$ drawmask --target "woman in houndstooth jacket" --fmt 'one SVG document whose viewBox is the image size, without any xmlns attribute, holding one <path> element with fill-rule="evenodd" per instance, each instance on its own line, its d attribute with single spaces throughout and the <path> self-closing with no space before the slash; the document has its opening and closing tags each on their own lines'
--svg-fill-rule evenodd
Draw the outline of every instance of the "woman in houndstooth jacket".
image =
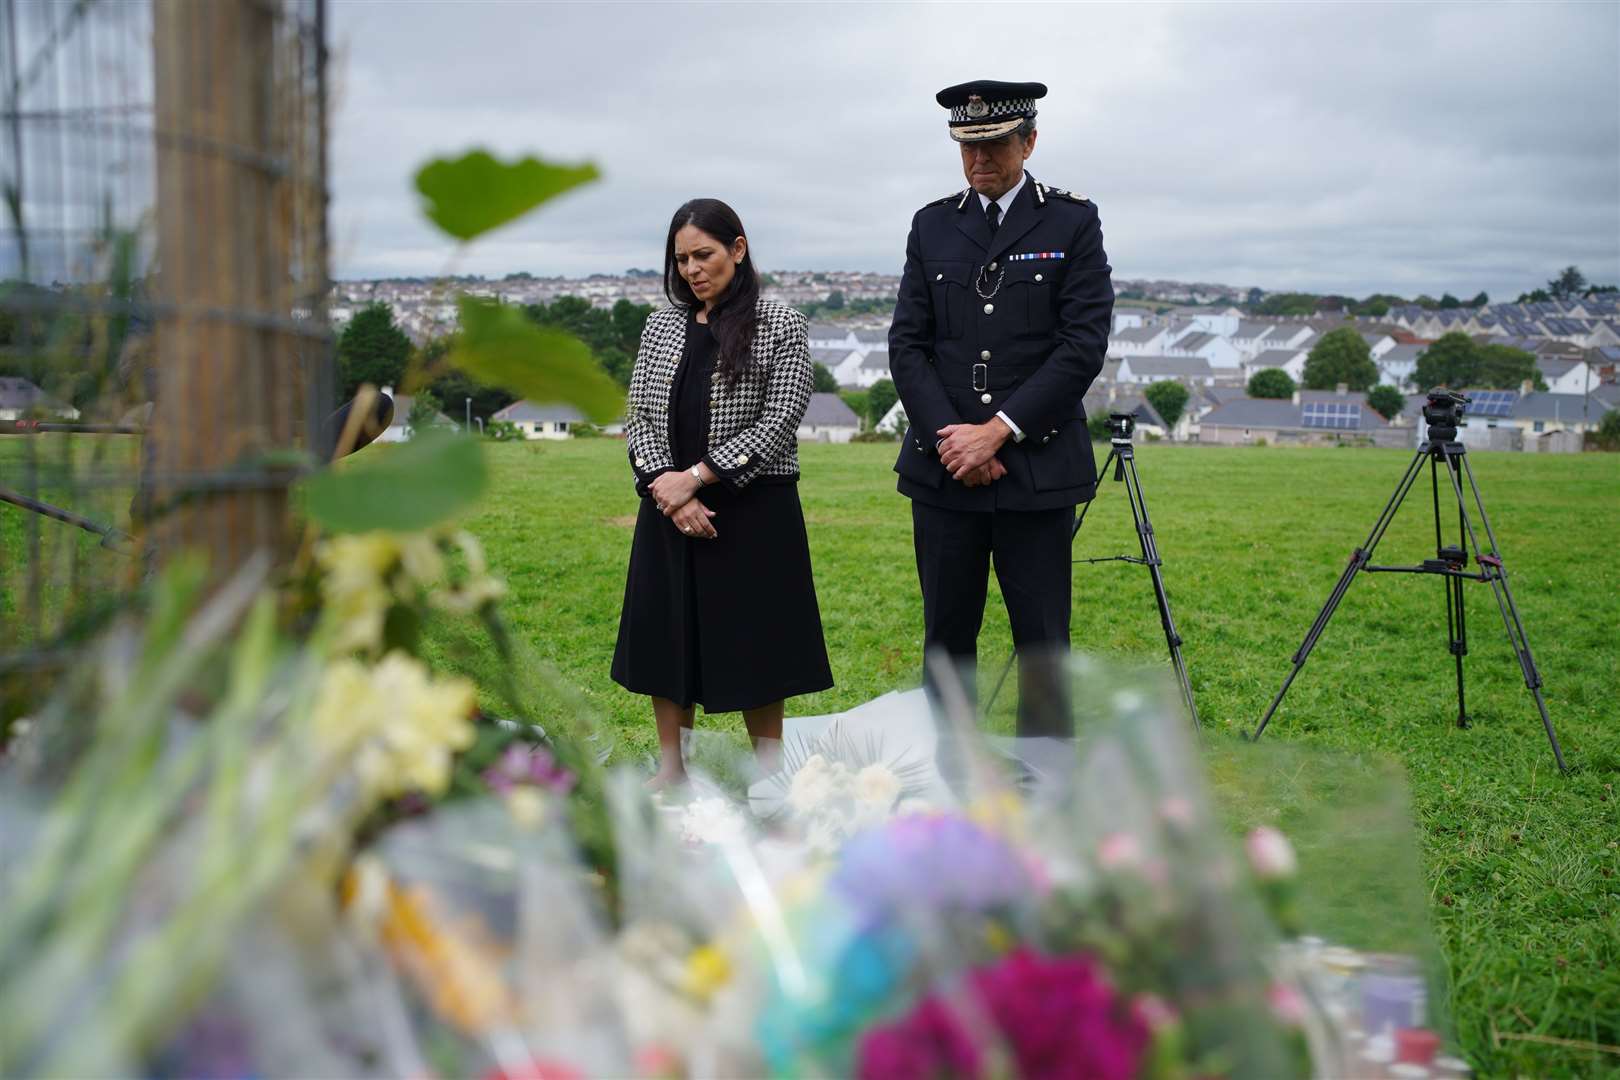
<svg viewBox="0 0 1620 1080">
<path fill-rule="evenodd" d="M 711 198 L 683 204 L 670 224 L 665 255 L 665 291 L 672 305 L 648 316 L 631 380 L 626 425 L 628 450 L 640 502 L 611 677 L 630 691 L 651 696 L 660 745 L 660 770 L 650 783 L 658 788 L 684 780 L 680 731 L 692 725 L 696 704 L 709 713 L 740 711 L 762 757 L 781 739 L 785 698 L 832 686 L 814 587 L 805 526 L 797 494 L 796 434 L 813 386 L 806 317 L 784 304 L 759 298 L 759 284 L 739 218 L 729 206 Z"/>
</svg>

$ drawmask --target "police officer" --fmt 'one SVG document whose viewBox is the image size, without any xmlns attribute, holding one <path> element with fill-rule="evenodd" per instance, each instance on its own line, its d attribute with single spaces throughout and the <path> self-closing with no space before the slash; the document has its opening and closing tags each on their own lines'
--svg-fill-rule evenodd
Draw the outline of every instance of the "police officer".
<svg viewBox="0 0 1620 1080">
<path fill-rule="evenodd" d="M 950 110 L 949 133 L 958 144 L 968 188 L 922 207 L 912 220 L 890 342 L 891 372 L 910 425 L 895 466 L 899 491 L 912 500 L 915 551 L 924 603 L 925 650 L 942 649 L 963 668 L 970 694 L 992 558 L 1004 598 L 1020 663 L 1019 734 L 1060 736 L 1072 730 L 1058 666 L 1050 658 L 1068 652 L 1071 598 L 1071 538 L 1076 505 L 1095 495 L 1096 467 L 1081 399 L 1103 364 L 1114 296 L 1097 211 L 1083 196 L 1043 185 L 1023 168 L 1036 146 L 1036 101 L 1047 93 L 1044 84 L 975 81 L 940 90 L 936 101 Z"/>
</svg>

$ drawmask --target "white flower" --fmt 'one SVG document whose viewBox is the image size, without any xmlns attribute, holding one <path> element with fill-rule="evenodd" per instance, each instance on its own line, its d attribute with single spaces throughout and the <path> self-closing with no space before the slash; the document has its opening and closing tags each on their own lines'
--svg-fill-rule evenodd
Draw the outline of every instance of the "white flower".
<svg viewBox="0 0 1620 1080">
<path fill-rule="evenodd" d="M 863 767 L 854 779 L 854 796 L 861 803 L 887 812 L 894 806 L 902 791 L 902 783 L 889 767 L 880 763 L 873 763 Z"/>
<path fill-rule="evenodd" d="M 826 759 L 819 753 L 810 757 L 792 776 L 787 797 L 788 804 L 796 812 L 801 814 L 810 812 L 833 797 L 836 792 L 836 776 Z"/>
<path fill-rule="evenodd" d="M 695 800 L 686 807 L 681 817 L 681 835 L 684 842 L 692 846 L 734 843 L 744 838 L 746 829 L 743 817 L 727 799 L 717 796 Z"/>
<path fill-rule="evenodd" d="M 1245 841 L 1245 850 L 1254 873 L 1262 880 L 1278 880 L 1292 877 L 1297 871 L 1297 858 L 1290 842 L 1280 831 L 1270 826 L 1260 826 L 1250 832 Z"/>
</svg>

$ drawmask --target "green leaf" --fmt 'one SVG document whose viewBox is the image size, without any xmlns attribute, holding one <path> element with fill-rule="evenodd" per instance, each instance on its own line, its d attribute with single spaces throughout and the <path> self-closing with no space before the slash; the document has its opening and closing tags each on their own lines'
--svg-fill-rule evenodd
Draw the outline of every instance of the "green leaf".
<svg viewBox="0 0 1620 1080">
<path fill-rule="evenodd" d="M 480 442 L 469 437 L 438 431 L 425 431 L 403 445 L 375 447 L 342 468 L 324 470 L 300 484 L 305 513 L 326 529 L 340 533 L 376 530 L 415 531 L 431 527 L 470 507 L 482 495 L 488 480 Z"/>
<path fill-rule="evenodd" d="M 476 297 L 460 297 L 460 335 L 448 361 L 483 383 L 500 387 L 538 404 L 567 403 L 576 406 L 594 422 L 607 423 L 619 417 L 624 403 L 622 390 L 598 363 L 587 345 L 561 329 L 538 326 L 516 307 Z"/>
<path fill-rule="evenodd" d="M 529 156 L 509 165 L 499 161 L 485 151 L 475 150 L 458 159 L 434 159 L 417 172 L 416 187 L 426 200 L 423 212 L 449 235 L 465 241 L 515 220 L 559 194 L 598 178 L 600 172 L 590 163 L 576 166 L 554 165 Z"/>
</svg>

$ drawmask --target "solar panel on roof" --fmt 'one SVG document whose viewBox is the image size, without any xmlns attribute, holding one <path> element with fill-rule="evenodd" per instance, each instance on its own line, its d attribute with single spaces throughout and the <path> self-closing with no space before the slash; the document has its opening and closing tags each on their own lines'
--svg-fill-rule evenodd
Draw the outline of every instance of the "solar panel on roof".
<svg viewBox="0 0 1620 1080">
<path fill-rule="evenodd" d="M 1357 404 L 1334 402 L 1306 402 L 1303 408 L 1302 426 L 1309 428 L 1347 430 L 1359 429 L 1361 417 L 1361 407 Z"/>
<path fill-rule="evenodd" d="M 1466 410 L 1467 415 L 1485 417 L 1505 417 L 1510 415 L 1517 400 L 1517 394 L 1512 391 L 1477 391 L 1469 395 L 1469 403 Z"/>
</svg>

